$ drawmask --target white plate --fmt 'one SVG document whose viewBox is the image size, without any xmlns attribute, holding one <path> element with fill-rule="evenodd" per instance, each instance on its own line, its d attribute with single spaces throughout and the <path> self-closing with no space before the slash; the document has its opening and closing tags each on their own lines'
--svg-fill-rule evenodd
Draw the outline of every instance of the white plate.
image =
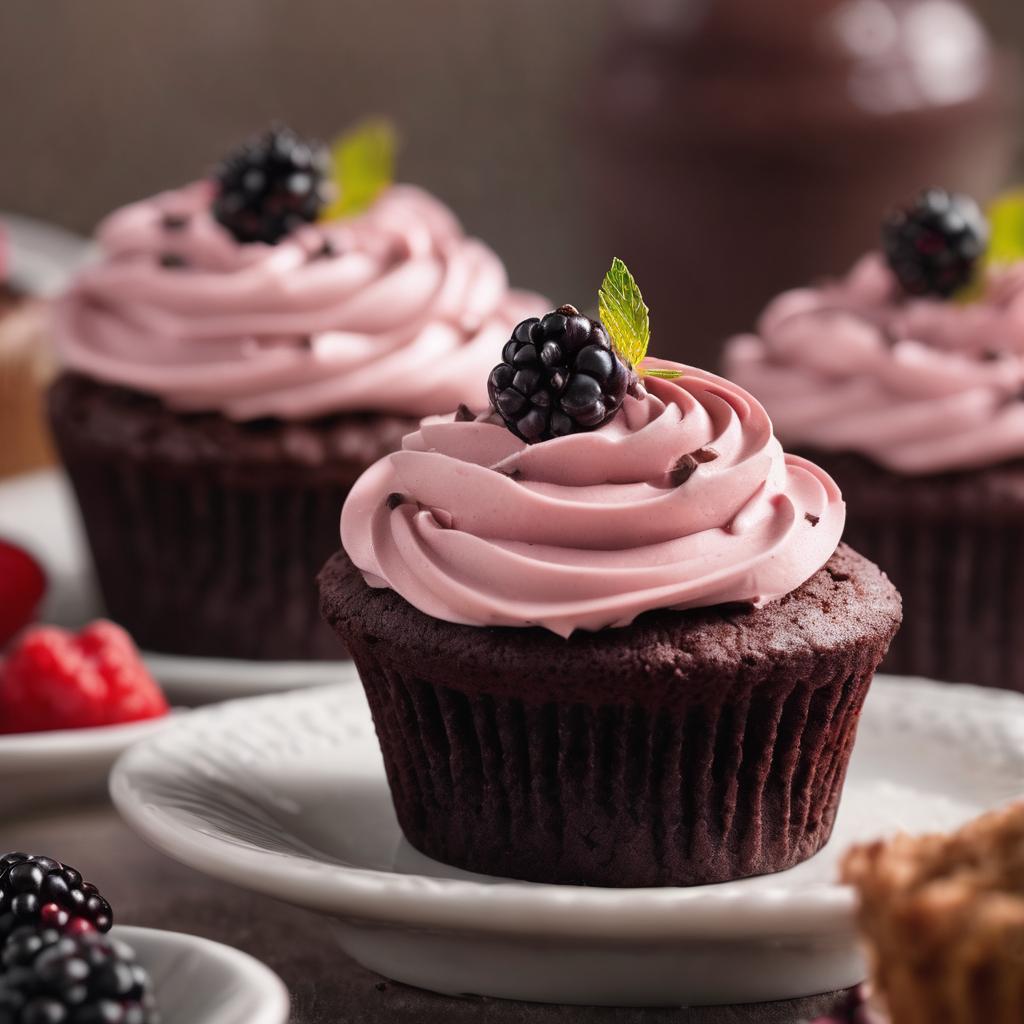
<svg viewBox="0 0 1024 1024">
<path fill-rule="evenodd" d="M 29 550 L 45 568 L 50 582 L 42 614 L 42 620 L 74 629 L 103 613 L 90 563 L 84 533 L 72 490 L 64 473 L 56 470 L 43 470 L 0 482 L 0 538 L 11 540 Z M 172 703 L 192 705 L 285 691 L 315 685 L 356 681 L 357 676 L 351 662 L 254 662 L 226 659 L 198 658 L 146 653 L 144 659 Z"/>
<path fill-rule="evenodd" d="M 304 691 L 206 709 L 122 757 L 112 773 L 112 795 L 124 818 L 150 842 L 185 863 L 214 876 L 336 917 L 341 946 L 356 960 L 383 975 L 436 991 L 577 1004 L 663 1005 L 760 1001 L 811 994 L 854 984 L 865 974 L 855 943 L 851 893 L 834 882 L 838 857 L 849 844 L 904 829 L 916 832 L 949 828 L 1024 791 L 1024 697 L 970 687 L 880 676 L 869 695 L 833 840 L 821 854 L 785 873 L 706 887 L 622 890 L 533 884 L 467 873 L 432 861 L 404 842 L 396 822 L 370 717 L 361 690 L 343 687 Z"/>
<path fill-rule="evenodd" d="M 63 290 L 74 273 L 92 258 L 95 246 L 84 238 L 51 224 L 15 213 L 0 213 L 0 224 L 10 240 L 10 279 L 35 295 L 54 295 Z"/>
<path fill-rule="evenodd" d="M 61 730 L 24 734 L 0 735 L 0 818 L 43 806 L 105 796 L 109 772 L 117 758 L 136 742 L 152 736 L 170 724 L 170 716 L 129 724 L 77 730 Z"/>
<path fill-rule="evenodd" d="M 196 706 L 251 696 L 259 696 L 316 686 L 358 683 L 358 674 L 352 662 L 269 662 L 174 656 L 144 652 L 144 660 L 153 676 L 175 703 Z"/>
<path fill-rule="evenodd" d="M 281 980 L 261 962 L 236 949 L 195 936 L 137 927 L 116 926 L 112 935 L 131 946 L 152 980 L 163 1024 L 287 1024 L 289 1016 L 289 996 Z"/>
</svg>

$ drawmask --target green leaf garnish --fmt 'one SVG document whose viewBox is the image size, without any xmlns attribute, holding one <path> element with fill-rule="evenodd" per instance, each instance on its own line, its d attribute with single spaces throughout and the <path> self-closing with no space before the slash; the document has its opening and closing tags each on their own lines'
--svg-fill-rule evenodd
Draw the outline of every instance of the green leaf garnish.
<svg viewBox="0 0 1024 1024">
<path fill-rule="evenodd" d="M 645 357 L 650 339 L 649 312 L 638 286 L 624 262 L 615 257 L 599 288 L 599 318 L 608 331 L 612 341 L 619 354 L 634 367 Z"/>
<path fill-rule="evenodd" d="M 1024 260 L 1024 188 L 1018 187 L 997 197 L 989 206 L 986 212 L 990 230 L 990 235 L 984 263 L 987 267 L 1007 264 Z"/>
<path fill-rule="evenodd" d="M 354 215 L 367 209 L 384 189 L 394 181 L 397 134 L 392 122 L 384 118 L 372 118 L 362 122 L 338 138 L 332 146 L 333 179 L 336 195 L 334 200 L 324 213 L 323 219 L 334 219 Z"/>
<path fill-rule="evenodd" d="M 991 270 L 1024 260 L 1024 187 L 1016 187 L 996 197 L 984 211 L 989 227 L 989 238 L 985 253 L 977 264 L 971 281 L 955 293 L 954 300 L 962 305 L 980 300 L 985 293 L 986 281 Z"/>
<path fill-rule="evenodd" d="M 641 291 L 631 273 L 623 261 L 616 256 L 604 278 L 599 291 L 599 319 L 605 327 L 617 352 L 624 359 L 643 376 L 650 376 L 662 379 L 673 379 L 683 375 L 681 371 L 662 369 L 640 369 L 640 364 L 646 356 L 650 340 L 649 310 L 643 299 Z"/>
</svg>

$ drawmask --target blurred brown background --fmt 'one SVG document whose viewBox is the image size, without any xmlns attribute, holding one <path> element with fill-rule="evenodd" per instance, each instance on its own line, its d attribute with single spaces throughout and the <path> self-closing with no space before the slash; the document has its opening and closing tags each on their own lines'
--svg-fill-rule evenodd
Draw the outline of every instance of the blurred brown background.
<svg viewBox="0 0 1024 1024">
<path fill-rule="evenodd" d="M 609 35 L 661 33 L 665 46 L 718 5 L 746 21 L 769 11 L 777 23 L 807 21 L 809 11 L 844 5 L 828 0 L 623 0 L 617 12 L 610 0 L 431 0 L 173 0 L 4 0 L 0 7 L 0 208 L 35 215 L 86 233 L 111 206 L 200 175 L 230 145 L 274 117 L 325 138 L 369 112 L 393 115 L 402 131 L 401 178 L 422 183 L 451 203 L 468 227 L 503 253 L 515 282 L 584 303 L 608 262 L 607 241 L 598 226 L 605 214 L 589 183 L 607 124 L 580 115 L 614 69 L 605 65 L 621 56 L 608 42 Z M 979 0 L 976 6 L 1001 46 L 1018 49 L 1024 41 L 1024 4 L 1019 0 Z M 882 0 L 846 0 L 869 16 Z M 682 49 L 669 52 L 673 67 L 691 59 Z"/>
<path fill-rule="evenodd" d="M 61 0 L 3 0 L 0 9 L 0 133 L 0 208 L 30 213 L 85 232 L 114 205 L 197 177 L 232 144 L 276 117 L 299 130 L 328 138 L 367 113 L 384 112 L 398 121 L 403 141 L 399 167 L 401 178 L 421 183 L 450 202 L 470 229 L 486 238 L 506 257 L 519 282 L 561 288 L 579 279 L 581 215 L 569 111 L 604 28 L 606 3 L 593 0 L 455 0 L 412 2 L 398 0 Z"/>
</svg>

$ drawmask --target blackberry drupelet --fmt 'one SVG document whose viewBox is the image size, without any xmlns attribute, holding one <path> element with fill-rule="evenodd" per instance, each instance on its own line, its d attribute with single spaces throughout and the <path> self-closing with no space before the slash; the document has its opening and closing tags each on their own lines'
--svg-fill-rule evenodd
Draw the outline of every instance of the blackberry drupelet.
<svg viewBox="0 0 1024 1024">
<path fill-rule="evenodd" d="M 971 281 L 976 265 L 985 252 L 988 240 L 988 228 L 985 218 L 972 198 L 933 188 L 923 191 L 913 204 L 890 215 L 883 224 L 882 233 L 883 248 L 889 265 L 905 291 L 913 295 L 933 295 L 948 297 Z"/>
<path fill-rule="evenodd" d="M 0 1024 L 160 1024 L 149 977 L 128 946 L 110 937 L 91 932 L 73 936 L 63 935 L 55 929 L 26 927 L 10 935 L 3 954 L 4 973 L 0 974 Z"/>
<path fill-rule="evenodd" d="M 492 370 L 488 380 L 488 392 L 492 405 L 512 432 L 529 444 L 592 429 L 604 423 L 620 408 L 635 374 L 618 356 L 603 325 L 584 316 L 571 305 L 565 305 L 539 319 L 533 317 L 518 324 L 502 352 L 502 362 Z"/>
<path fill-rule="evenodd" d="M 19 926 L 41 922 L 53 923 L 55 916 L 52 906 L 67 912 L 70 918 L 79 918 L 89 922 L 99 932 L 109 931 L 112 923 L 112 912 L 109 904 L 92 884 L 84 882 L 79 872 L 52 859 L 20 853 L 10 853 L 0 857 L 0 944 Z"/>
<path fill-rule="evenodd" d="M 328 151 L 320 144 L 303 140 L 288 129 L 277 127 L 247 142 L 228 156 L 215 172 L 220 189 L 213 202 L 213 215 L 241 242 L 262 242 L 274 244 L 302 224 L 315 221 L 329 200 L 330 158 Z"/>
<path fill-rule="evenodd" d="M 63 936 L 63 930 L 59 927 L 53 927 L 45 925 L 24 925 L 12 931 L 0 949 L 0 979 L 5 972 L 15 968 L 30 966 L 38 954 L 44 949 L 56 944 Z"/>
</svg>

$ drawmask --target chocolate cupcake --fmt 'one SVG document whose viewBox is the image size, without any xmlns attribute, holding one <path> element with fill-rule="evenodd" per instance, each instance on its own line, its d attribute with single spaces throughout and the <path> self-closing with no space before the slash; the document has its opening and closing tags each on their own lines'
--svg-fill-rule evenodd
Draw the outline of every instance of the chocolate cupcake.
<svg viewBox="0 0 1024 1024">
<path fill-rule="evenodd" d="M 342 511 L 342 548 L 320 574 L 323 613 L 352 653 L 369 698 L 400 823 L 408 840 L 427 855 L 471 870 L 544 882 L 622 886 L 695 885 L 780 870 L 812 856 L 829 838 L 864 697 L 900 619 L 899 595 L 877 568 L 839 543 L 844 505 L 833 482 L 812 464 L 784 455 L 763 409 L 738 387 L 702 371 L 637 358 L 640 378 L 609 345 L 602 325 L 565 308 L 518 326 L 491 378 L 494 409 L 431 419 L 357 481 Z"/>
<path fill-rule="evenodd" d="M 59 449 L 77 493 L 108 611 L 145 649 L 183 654 L 260 659 L 333 658 L 345 652 L 318 616 L 314 575 L 336 545 L 337 510 L 359 473 L 398 444 L 422 416 L 481 399 L 494 345 L 541 300 L 509 290 L 505 272 L 494 252 L 467 236 L 441 202 L 413 187 L 383 185 L 367 209 L 323 220 L 328 191 L 326 155 L 284 130 L 275 130 L 228 159 L 215 178 L 135 203 L 111 215 L 97 230 L 102 259 L 81 273 L 58 307 L 58 345 L 66 370 L 50 393 L 50 415 Z"/>
<path fill-rule="evenodd" d="M 726 351 L 725 373 L 763 401 L 784 444 L 816 461 L 837 480 L 850 507 L 844 539 L 883 567 L 903 594 L 906 620 L 882 667 L 889 671 L 1024 691 L 1024 639 L 1017 625 L 1024 608 L 1024 277 L 1024 262 L 982 264 L 986 229 L 970 200 L 932 191 L 887 223 L 886 251 L 866 255 L 844 279 L 783 293 L 764 310 L 756 333 L 732 339 Z"/>
</svg>

